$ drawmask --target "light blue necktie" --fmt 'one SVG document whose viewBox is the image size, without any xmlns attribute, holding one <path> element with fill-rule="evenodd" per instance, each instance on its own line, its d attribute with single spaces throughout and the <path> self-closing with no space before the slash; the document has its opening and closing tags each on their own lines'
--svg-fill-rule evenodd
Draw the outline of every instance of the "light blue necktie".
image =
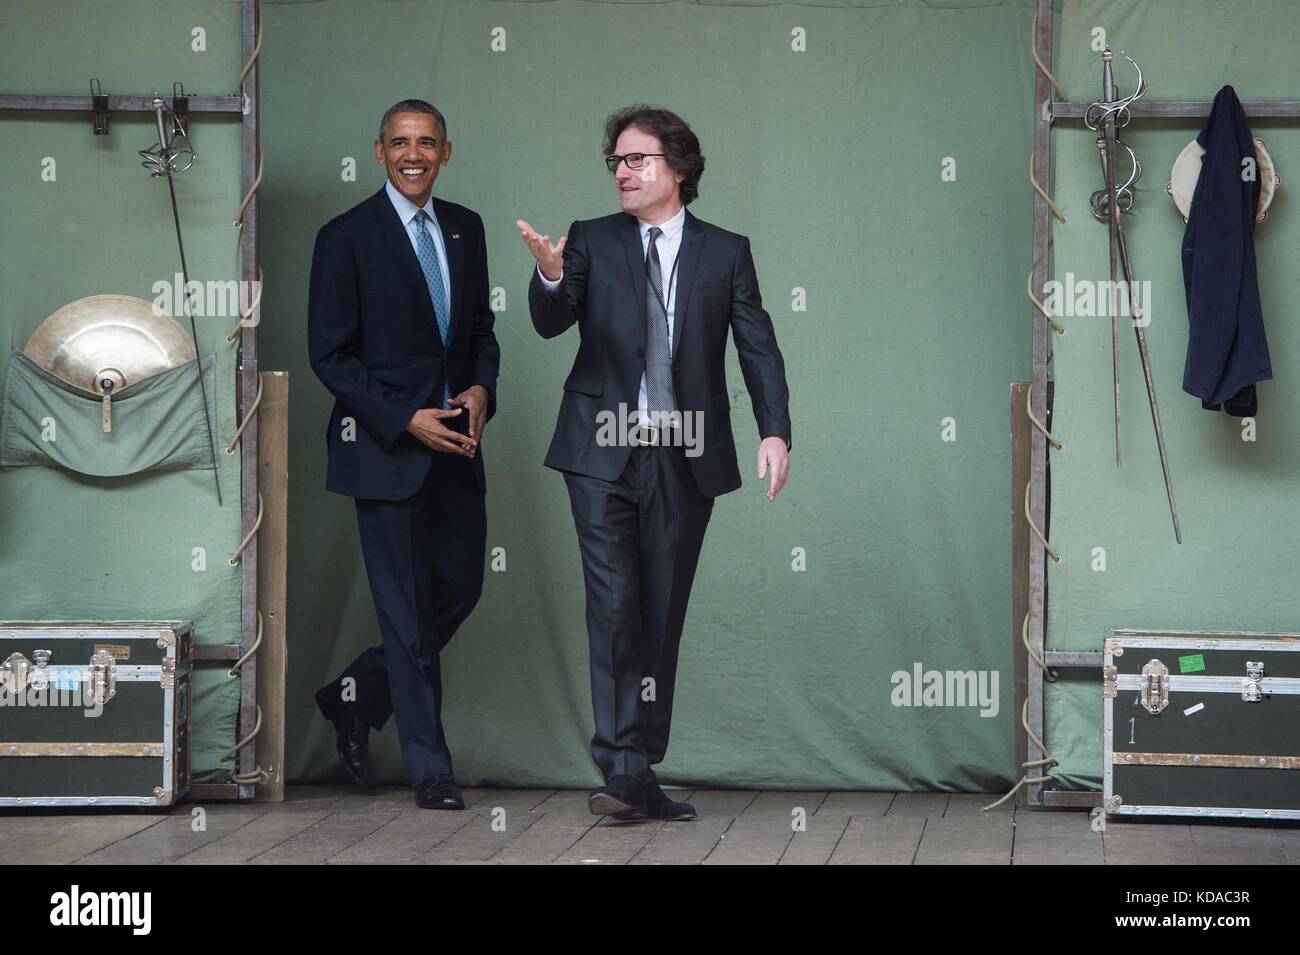
<svg viewBox="0 0 1300 955">
<path fill-rule="evenodd" d="M 416 214 L 417 240 L 417 257 L 424 275 L 436 316 L 440 335 L 445 348 L 448 340 L 449 322 L 449 303 L 435 244 L 425 223 L 431 221 L 427 212 L 421 208 Z M 449 384 L 444 382 L 444 402 L 450 397 Z"/>
</svg>

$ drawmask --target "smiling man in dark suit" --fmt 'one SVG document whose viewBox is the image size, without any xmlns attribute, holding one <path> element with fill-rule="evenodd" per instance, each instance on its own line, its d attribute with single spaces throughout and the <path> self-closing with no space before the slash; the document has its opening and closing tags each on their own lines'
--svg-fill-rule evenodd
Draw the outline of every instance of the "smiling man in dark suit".
<svg viewBox="0 0 1300 955">
<path fill-rule="evenodd" d="M 516 223 L 537 264 L 528 290 L 532 322 L 545 339 L 578 324 L 581 338 L 545 464 L 565 474 L 582 554 L 595 728 L 591 752 L 606 781 L 589 798 L 592 813 L 685 820 L 696 816 L 693 806 L 668 799 L 651 768 L 663 759 L 668 743 L 679 642 L 697 562 L 715 497 L 741 487 L 724 366 L 728 334 L 733 335 L 758 428 L 757 474 L 770 477 L 766 496 L 773 501 L 787 479 L 791 430 L 784 365 L 769 315 L 763 309 L 748 239 L 699 220 L 685 209 L 696 197 L 704 163 L 697 137 L 679 115 L 643 105 L 611 115 L 605 131 L 606 165 L 613 174 L 622 212 L 574 224 L 556 246 L 522 219 Z"/>
<path fill-rule="evenodd" d="M 336 399 L 327 430 L 327 489 L 355 498 L 362 550 L 382 636 L 382 645 L 365 650 L 339 677 L 316 692 L 317 705 L 337 730 L 339 755 L 351 779 L 367 787 L 375 783 L 367 735 L 394 716 L 405 766 L 419 806 L 440 809 L 464 808 L 441 723 L 440 652 L 476 604 L 482 589 L 486 525 L 481 437 L 493 413 L 500 355 L 489 305 L 485 234 L 480 216 L 465 207 L 431 197 L 435 179 L 453 153 L 443 116 L 429 103 L 415 99 L 398 102 L 383 115 L 373 152 L 388 174 L 384 188 L 323 226 L 317 236 L 310 281 L 309 346 L 312 369 Z"/>
</svg>

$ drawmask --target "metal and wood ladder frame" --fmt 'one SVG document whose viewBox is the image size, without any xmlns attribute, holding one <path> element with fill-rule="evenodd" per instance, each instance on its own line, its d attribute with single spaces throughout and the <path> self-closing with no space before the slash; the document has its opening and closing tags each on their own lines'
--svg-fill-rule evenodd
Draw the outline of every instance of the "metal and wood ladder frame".
<svg viewBox="0 0 1300 955">
<path fill-rule="evenodd" d="M 1014 538 L 1025 546 L 1013 544 L 1013 637 L 1017 664 L 1015 713 L 1026 712 L 1024 725 L 1016 724 L 1015 752 L 1024 755 L 1029 776 L 1016 801 L 1034 808 L 1089 808 L 1101 805 L 1101 792 L 1050 789 L 1051 778 L 1044 774 L 1044 682 L 1044 668 L 1032 659 L 1035 654 L 1047 668 L 1102 668 L 1103 651 L 1045 651 L 1045 615 L 1047 600 L 1047 550 L 1029 521 L 1047 533 L 1047 467 L 1048 441 L 1024 415 L 1023 384 L 1012 385 L 1012 412 L 1024 425 L 1012 429 L 1029 443 L 1027 521 L 1018 505 L 1021 497 L 1013 463 Z M 1055 120 L 1082 121 L 1088 103 L 1052 100 L 1053 0 L 1037 0 L 1036 20 L 1032 37 L 1033 49 L 1043 68 L 1036 70 L 1034 92 L 1032 178 L 1046 193 L 1050 194 L 1051 132 Z M 1041 422 L 1048 422 L 1051 411 L 1047 374 L 1051 326 L 1032 304 L 1032 376 L 1028 386 L 1028 411 Z M 1040 295 L 1049 277 L 1052 211 L 1044 194 L 1036 191 L 1033 201 L 1033 261 L 1030 291 Z M 1212 101 L 1153 102 L 1145 99 L 1129 107 L 1134 118 L 1198 119 L 1209 115 Z M 1300 101 L 1257 101 L 1242 103 L 1248 117 L 1300 119 Z M 1022 621 L 1028 614 L 1027 636 L 1022 636 Z"/>
<path fill-rule="evenodd" d="M 255 55 L 258 49 L 260 12 L 258 0 L 241 0 L 241 56 L 246 68 L 240 95 L 188 97 L 188 111 L 235 114 L 242 116 L 242 185 L 246 203 L 242 211 L 241 280 L 250 285 L 259 280 L 257 183 L 259 176 L 259 69 Z M 241 574 L 241 640 L 237 644 L 194 646 L 194 661 L 229 661 L 232 665 L 247 655 L 237 674 L 241 684 L 237 740 L 248 740 L 236 753 L 234 776 L 248 778 L 257 774 L 256 732 L 259 724 L 256 687 L 257 655 L 247 653 L 254 645 L 259 632 L 257 547 L 251 546 L 239 555 Z M 259 516 L 258 471 L 258 415 L 249 413 L 257 399 L 259 383 L 256 325 L 241 321 L 236 402 L 240 420 L 247 418 L 241 437 L 241 534 L 246 541 L 252 537 Z M 67 111 L 95 112 L 97 105 L 106 105 L 109 112 L 154 112 L 153 96 L 109 95 L 96 104 L 94 96 L 0 94 L 0 110 Z M 257 785 L 253 781 L 194 785 L 192 799 L 252 799 Z"/>
</svg>

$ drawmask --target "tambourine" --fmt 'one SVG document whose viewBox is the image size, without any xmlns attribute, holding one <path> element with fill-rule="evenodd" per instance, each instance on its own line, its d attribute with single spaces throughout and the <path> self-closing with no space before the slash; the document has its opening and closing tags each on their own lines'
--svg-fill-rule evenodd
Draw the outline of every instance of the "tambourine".
<svg viewBox="0 0 1300 955">
<path fill-rule="evenodd" d="M 1175 162 L 1165 190 L 1170 194 L 1185 223 L 1188 219 L 1193 197 L 1202 166 L 1201 159 L 1206 150 L 1194 139 L 1181 150 Z M 1271 157 L 1265 148 L 1262 140 L 1256 138 L 1254 142 L 1257 160 L 1257 173 L 1261 186 L 1255 221 L 1263 221 L 1280 180 Z"/>
</svg>

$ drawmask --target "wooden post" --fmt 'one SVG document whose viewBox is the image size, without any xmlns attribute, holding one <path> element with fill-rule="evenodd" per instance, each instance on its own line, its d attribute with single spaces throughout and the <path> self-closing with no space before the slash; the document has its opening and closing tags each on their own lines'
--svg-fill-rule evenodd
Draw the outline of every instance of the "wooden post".
<svg viewBox="0 0 1300 955">
<path fill-rule="evenodd" d="M 258 738 L 258 762 L 271 776 L 270 781 L 258 787 L 256 802 L 281 802 L 284 797 L 284 757 L 285 689 L 287 666 L 286 620 L 287 580 L 288 452 L 288 399 L 289 377 L 286 372 L 261 372 L 263 396 L 258 412 L 261 426 L 258 460 L 259 483 L 264 505 L 263 522 L 258 534 L 258 594 L 263 626 L 263 641 L 258 653 L 257 701 L 264 719 Z"/>
</svg>

